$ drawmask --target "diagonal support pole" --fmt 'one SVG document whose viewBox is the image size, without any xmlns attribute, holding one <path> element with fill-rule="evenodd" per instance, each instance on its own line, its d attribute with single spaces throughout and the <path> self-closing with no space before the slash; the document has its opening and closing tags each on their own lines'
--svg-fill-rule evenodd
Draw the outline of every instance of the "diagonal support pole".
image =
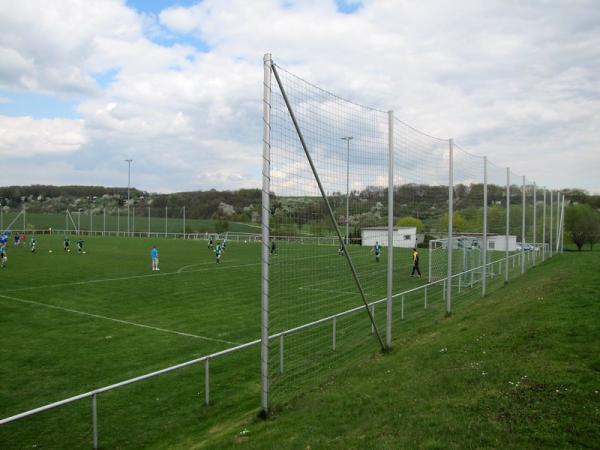
<svg viewBox="0 0 600 450">
<path fill-rule="evenodd" d="M 333 224 L 345 257 L 349 265 L 353 277 L 362 299 L 363 303 L 383 352 L 387 349 L 382 339 L 370 309 L 362 286 L 351 258 L 350 257 L 345 243 L 328 200 L 315 166 L 311 157 L 306 143 L 284 88 L 281 81 L 275 64 L 273 62 L 271 66 L 283 98 L 304 151 L 327 208 L 328 213 Z"/>
</svg>

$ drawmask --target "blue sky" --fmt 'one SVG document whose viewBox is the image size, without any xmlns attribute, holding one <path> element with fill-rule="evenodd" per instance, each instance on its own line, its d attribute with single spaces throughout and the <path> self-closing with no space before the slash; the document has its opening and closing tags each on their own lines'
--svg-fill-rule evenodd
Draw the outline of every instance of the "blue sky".
<svg viewBox="0 0 600 450">
<path fill-rule="evenodd" d="M 122 159 L 134 158 L 134 184 L 141 189 L 163 192 L 194 189 L 255 187 L 260 185 L 262 54 L 271 51 L 279 64 L 320 86 L 352 101 L 384 110 L 394 109 L 398 118 L 427 133 L 446 138 L 453 137 L 471 152 L 487 156 L 496 163 L 555 187 L 581 187 L 599 193 L 600 130 L 600 11 L 592 0 L 569 4 L 558 1 L 507 4 L 501 0 L 485 2 L 407 2 L 320 0 L 231 0 L 179 1 L 109 0 L 102 2 L 71 0 L 50 3 L 33 0 L 0 8 L 0 153 L 3 159 L 3 184 L 32 183 L 123 185 Z"/>
</svg>

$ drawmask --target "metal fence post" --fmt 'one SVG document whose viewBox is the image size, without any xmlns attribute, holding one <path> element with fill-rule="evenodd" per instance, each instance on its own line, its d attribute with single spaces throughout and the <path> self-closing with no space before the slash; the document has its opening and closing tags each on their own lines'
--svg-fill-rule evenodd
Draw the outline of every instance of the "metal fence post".
<svg viewBox="0 0 600 450">
<path fill-rule="evenodd" d="M 448 198 L 448 244 L 447 279 L 448 286 L 446 292 L 446 313 L 447 315 L 451 314 L 452 306 L 451 302 L 452 286 L 452 264 L 453 242 L 452 238 L 453 234 L 453 139 L 449 139 L 449 175 Z"/>
<path fill-rule="evenodd" d="M 90 226 L 89 228 L 90 234 L 93 230 L 93 212 L 91 208 L 90 209 Z"/>
<path fill-rule="evenodd" d="M 387 281 L 387 299 L 386 322 L 386 345 L 389 350 L 391 348 L 392 334 L 392 307 L 393 301 L 392 297 L 393 293 L 393 259 L 394 239 L 393 240 L 394 229 L 393 217 L 394 187 L 394 111 L 388 111 L 388 236 Z"/>
<path fill-rule="evenodd" d="M 96 450 L 98 449 L 98 439 L 97 416 L 97 398 L 96 394 L 92 394 L 92 421 L 93 443 L 93 449 Z"/>
<path fill-rule="evenodd" d="M 106 232 L 106 208 L 103 208 L 103 236 L 105 236 Z"/>
<path fill-rule="evenodd" d="M 506 169 L 506 226 L 505 249 L 505 271 L 504 284 L 507 284 L 509 280 L 509 247 L 510 225 L 510 169 L 508 166 Z"/>
<path fill-rule="evenodd" d="M 336 349 L 336 327 L 337 329 L 336 317 L 334 317 L 332 321 L 332 350 L 335 351 Z"/>
<path fill-rule="evenodd" d="M 209 406 L 210 396 L 210 378 L 209 359 L 208 357 L 205 361 L 205 404 Z"/>
<path fill-rule="evenodd" d="M 487 189 L 487 158 L 485 155 L 483 158 L 484 164 L 484 168 L 483 173 L 484 177 L 483 196 L 483 248 L 482 255 L 483 259 L 482 274 L 482 297 L 485 297 L 486 293 L 487 277 L 487 249 L 488 245 L 487 238 L 487 218 L 488 214 Z"/>
<path fill-rule="evenodd" d="M 553 254 L 552 248 L 554 228 L 554 194 L 551 190 L 550 193 L 550 258 L 552 258 Z"/>
<path fill-rule="evenodd" d="M 120 232 L 120 209 L 121 208 L 117 207 L 117 236 L 119 236 Z"/>
<path fill-rule="evenodd" d="M 165 206 L 165 238 L 167 237 L 168 229 L 168 206 Z"/>
<path fill-rule="evenodd" d="M 261 406 L 264 414 L 268 414 L 269 396 L 269 375 L 268 371 L 269 351 L 269 246 L 270 232 L 269 228 L 270 212 L 270 200 L 269 196 L 270 186 L 270 128 L 271 106 L 271 77 L 272 65 L 271 54 L 267 53 L 263 59 L 264 78 L 263 95 L 263 157 L 262 180 L 262 221 L 262 225 L 261 284 Z"/>
<path fill-rule="evenodd" d="M 186 209 L 184 205 L 183 207 L 183 238 L 185 241 L 186 237 Z"/>
<path fill-rule="evenodd" d="M 538 252 L 537 247 L 536 232 L 537 222 L 536 218 L 537 212 L 537 204 L 536 206 L 537 198 L 537 187 L 534 180 L 533 185 L 533 257 L 533 261 L 532 263 L 535 267 L 535 254 Z"/>
<path fill-rule="evenodd" d="M 133 206 L 132 209 L 131 220 L 132 224 L 131 229 L 131 235 L 134 236 L 135 234 L 135 206 Z"/>
<path fill-rule="evenodd" d="M 150 237 L 151 229 L 151 211 L 149 206 L 148 208 L 148 237 Z"/>
<path fill-rule="evenodd" d="M 280 373 L 282 374 L 284 371 L 284 334 L 283 332 L 280 336 Z"/>
<path fill-rule="evenodd" d="M 524 175 L 522 178 L 522 226 L 521 249 L 521 274 L 524 274 L 525 270 L 525 239 L 526 241 L 525 235 L 526 219 L 525 215 L 526 209 L 526 184 L 525 186 L 526 180 Z"/>
<path fill-rule="evenodd" d="M 564 223 L 564 193 L 560 194 L 559 192 L 559 200 L 560 198 L 559 205 L 560 211 L 559 220 L 559 224 L 558 228 L 557 233 L 556 252 L 559 253 L 561 249 L 561 242 L 563 233 Z"/>
<path fill-rule="evenodd" d="M 542 230 L 542 261 L 545 261 L 546 251 L 546 189 L 544 186 L 543 191 L 543 209 Z"/>
<path fill-rule="evenodd" d="M 562 212 L 561 230 L 560 249 L 560 253 L 564 253 L 564 236 L 565 232 L 564 232 L 565 212 L 565 196 L 563 192 Z"/>
</svg>

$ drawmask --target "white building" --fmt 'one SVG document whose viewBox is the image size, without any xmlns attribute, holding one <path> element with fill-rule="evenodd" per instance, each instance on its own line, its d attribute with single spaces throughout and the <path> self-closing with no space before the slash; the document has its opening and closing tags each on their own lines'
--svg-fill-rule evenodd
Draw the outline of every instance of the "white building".
<svg viewBox="0 0 600 450">
<path fill-rule="evenodd" d="M 361 236 L 362 246 L 366 246 L 373 247 L 377 241 L 383 247 L 388 246 L 388 227 L 369 227 L 361 229 Z M 414 248 L 416 245 L 417 236 L 416 227 L 395 227 L 393 230 L 393 241 L 394 247 L 409 248 Z"/>
<path fill-rule="evenodd" d="M 488 250 L 495 251 L 506 251 L 506 242 L 507 237 L 504 235 L 492 235 L 487 237 Z M 517 251 L 517 240 L 515 235 L 508 235 L 508 251 Z"/>
</svg>

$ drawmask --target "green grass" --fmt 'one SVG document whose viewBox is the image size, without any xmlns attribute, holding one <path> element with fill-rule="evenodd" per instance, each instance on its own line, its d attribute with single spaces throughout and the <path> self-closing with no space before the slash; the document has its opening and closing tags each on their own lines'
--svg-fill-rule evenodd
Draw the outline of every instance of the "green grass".
<svg viewBox="0 0 600 450">
<path fill-rule="evenodd" d="M 159 240 L 116 238 L 86 238 L 86 254 L 63 253 L 61 236 L 42 236 L 37 254 L 9 246 L 9 266 L 1 271 L 0 320 L 3 342 L 0 352 L 0 417 L 6 416 L 258 338 L 260 330 L 260 283 L 259 244 L 231 243 L 219 267 L 203 241 Z M 430 291 L 428 310 L 423 308 L 422 292 L 405 296 L 405 319 L 401 321 L 396 301 L 394 320 L 395 350 L 391 355 L 369 361 L 378 351 L 364 313 L 338 321 L 338 351 L 330 351 L 331 324 L 286 339 L 286 371 L 278 376 L 278 342 L 272 343 L 273 397 L 277 405 L 275 416 L 265 423 L 255 420 L 260 395 L 258 346 L 211 362 L 211 406 L 204 406 L 204 366 L 194 366 L 98 396 L 100 444 L 104 448 L 187 448 L 199 445 L 217 448 L 245 443 L 256 448 L 307 446 L 363 447 L 358 424 L 349 419 L 363 417 L 363 408 L 375 417 L 377 409 L 388 415 L 397 412 L 384 409 L 392 395 L 371 388 L 392 383 L 402 395 L 391 403 L 401 405 L 418 389 L 410 381 L 423 381 L 422 400 L 435 402 L 440 383 L 434 378 L 439 356 L 439 346 L 460 346 L 461 335 L 471 339 L 478 331 L 467 333 L 452 328 L 456 322 L 490 316 L 486 327 L 519 312 L 517 304 L 528 304 L 514 289 L 549 289 L 543 284 L 554 280 L 551 273 L 572 272 L 572 264 L 559 265 L 566 257 L 548 262 L 548 273 L 537 268 L 493 297 L 480 302 L 478 285 L 455 296 L 456 315 L 445 320 L 441 289 Z M 361 299 L 354 293 L 345 262 L 332 247 L 281 243 L 271 265 L 274 276 L 271 333 L 359 305 Z M 83 448 L 91 446 L 90 400 L 54 410 L 0 428 L 0 448 Z M 385 296 L 385 254 L 378 265 L 367 248 L 351 248 L 369 302 Z M 408 278 L 410 255 L 406 250 L 395 252 L 396 292 L 423 284 L 424 280 Z M 155 241 L 160 249 L 161 273 L 150 272 L 149 249 Z M 392 364 L 388 369 L 403 376 L 387 379 L 380 364 Z M 341 402 L 327 420 L 323 404 Z M 386 319 L 382 306 L 375 313 L 380 329 Z M 501 276 L 489 281 L 491 291 L 502 285 Z M 324 413 L 314 418 L 306 416 L 311 407 Z M 432 373 L 421 373 L 421 364 L 430 364 Z M 360 406 L 383 398 L 383 405 Z M 422 253 L 422 268 L 427 268 L 427 254 Z M 393 433 L 382 445 L 392 447 Z M 331 378 L 335 371 L 343 371 L 342 378 Z M 314 374 L 306 373 L 310 367 L 321 368 Z M 573 274 L 584 279 L 589 270 Z M 238 435 L 245 428 L 251 429 L 250 435 Z M 514 309 L 500 315 L 514 301 Z M 345 387 L 338 392 L 334 388 L 339 382 Z M 431 344 L 424 354 L 423 340 Z M 376 418 L 369 425 L 377 432 Z M 169 330 L 193 335 L 173 334 Z"/>
<path fill-rule="evenodd" d="M 183 217 L 168 217 L 165 224 L 165 217 L 151 217 L 149 225 L 147 215 L 142 215 L 137 211 L 135 217 L 130 218 L 131 231 L 140 232 L 148 232 L 148 228 L 153 233 L 164 233 L 166 228 L 167 233 L 183 233 Z M 46 230 L 50 228 L 63 230 L 66 226 L 66 214 L 50 213 L 28 213 L 26 215 L 26 225 L 28 229 Z M 94 214 L 90 223 L 90 215 L 82 213 L 79 219 L 77 212 L 71 212 L 74 223 L 69 220 L 67 229 L 72 230 L 80 225 L 82 231 L 92 230 L 97 231 L 103 231 L 105 225 L 102 213 Z M 207 219 L 196 219 L 187 217 L 185 223 L 187 233 L 198 232 L 216 232 L 217 220 Z M 120 216 L 106 215 L 106 231 L 127 231 L 127 210 L 122 208 Z M 229 222 L 229 227 L 227 231 L 245 233 L 260 234 L 260 224 Z M 4 213 L 3 224 L 7 227 L 19 213 Z M 11 228 L 20 231 L 23 227 L 22 215 Z"/>
<path fill-rule="evenodd" d="M 598 328 L 600 280 L 600 252 L 583 254 L 564 254 L 543 264 L 483 300 L 460 303 L 453 315 L 404 329 L 397 338 L 394 351 L 385 357 L 376 354 L 358 359 L 355 366 L 281 407 L 266 421 L 251 419 L 241 427 L 231 429 L 212 441 L 210 447 L 219 448 L 403 448 L 598 448 L 600 443 L 600 332 Z M 188 439 L 180 448 L 192 447 L 193 441 Z"/>
</svg>

